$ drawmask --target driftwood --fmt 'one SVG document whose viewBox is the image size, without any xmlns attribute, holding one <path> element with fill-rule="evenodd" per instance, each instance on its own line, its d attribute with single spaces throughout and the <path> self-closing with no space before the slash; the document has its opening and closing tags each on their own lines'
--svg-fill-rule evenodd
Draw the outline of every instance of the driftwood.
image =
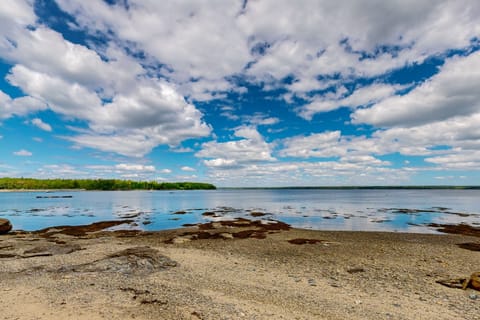
<svg viewBox="0 0 480 320">
<path fill-rule="evenodd" d="M 469 277 L 471 278 L 458 278 L 452 279 L 438 280 L 435 282 L 451 288 L 456 288 L 465 290 L 469 288 L 480 291 L 480 272 L 475 272 Z"/>
</svg>

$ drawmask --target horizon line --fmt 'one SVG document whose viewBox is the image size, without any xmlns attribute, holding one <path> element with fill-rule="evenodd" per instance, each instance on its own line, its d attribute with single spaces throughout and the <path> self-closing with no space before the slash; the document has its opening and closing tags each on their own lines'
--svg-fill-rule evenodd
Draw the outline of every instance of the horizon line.
<svg viewBox="0 0 480 320">
<path fill-rule="evenodd" d="M 357 186 L 353 185 L 347 186 L 342 186 L 338 185 L 336 186 L 276 186 L 254 187 L 247 187 L 249 186 L 241 187 L 230 186 L 224 187 L 217 187 L 217 189 L 480 189 L 480 185 L 367 185 Z"/>
</svg>

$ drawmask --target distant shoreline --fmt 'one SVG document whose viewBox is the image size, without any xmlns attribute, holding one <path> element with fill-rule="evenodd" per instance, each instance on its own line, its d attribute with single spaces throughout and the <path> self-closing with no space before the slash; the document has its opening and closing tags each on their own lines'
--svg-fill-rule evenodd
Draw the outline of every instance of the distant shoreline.
<svg viewBox="0 0 480 320">
<path fill-rule="evenodd" d="M 125 190 L 121 189 L 113 190 L 89 189 L 0 189 L 0 193 L 9 193 L 22 192 L 26 193 L 31 192 L 42 192 L 46 193 L 65 192 L 80 192 L 113 191 L 127 192 L 132 191 L 157 191 L 161 192 L 176 191 L 200 191 L 211 190 L 209 189 L 187 189 L 189 190 L 181 189 L 161 189 L 157 190 L 147 189 L 137 189 Z"/>
<path fill-rule="evenodd" d="M 44 193 L 51 192 L 69 192 L 88 191 L 85 189 L 0 189 L 0 193 L 19 192 L 46 192 Z"/>
<path fill-rule="evenodd" d="M 0 179 L 0 190 L 48 190 L 102 190 L 106 191 L 135 190 L 207 190 L 216 189 L 216 186 L 208 183 L 198 182 L 167 182 L 145 181 L 110 179 L 46 179 L 24 178 L 12 178 L 4 177 Z"/>
<path fill-rule="evenodd" d="M 217 187 L 216 190 L 480 190 L 480 186 L 294 186 L 292 187 Z M 70 192 L 93 191 L 181 191 L 186 189 L 131 189 L 127 190 L 121 189 L 104 190 L 100 189 L 87 189 L 83 188 L 73 189 L 64 189 L 58 188 L 56 189 L 0 189 L 0 193 L 19 192 Z M 209 190 L 207 189 L 187 189 L 190 190 Z"/>
<path fill-rule="evenodd" d="M 480 190 L 480 186 L 287 186 L 285 187 L 218 187 L 218 189 L 243 190 L 241 189 L 250 190 L 268 190 L 287 189 L 310 190 L 308 189 L 315 190 Z"/>
</svg>

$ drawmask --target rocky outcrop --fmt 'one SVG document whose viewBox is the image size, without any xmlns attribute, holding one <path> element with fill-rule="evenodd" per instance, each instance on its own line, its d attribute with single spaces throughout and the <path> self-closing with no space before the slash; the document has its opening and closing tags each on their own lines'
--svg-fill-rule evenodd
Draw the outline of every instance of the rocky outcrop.
<svg viewBox="0 0 480 320">
<path fill-rule="evenodd" d="M 12 226 L 9 220 L 1 218 L 0 219 L 0 234 L 5 234 L 9 232 L 12 228 Z"/>
<path fill-rule="evenodd" d="M 65 271 L 84 272 L 110 272 L 126 274 L 145 275 L 177 266 L 177 262 L 173 261 L 168 257 L 161 254 L 158 250 L 145 246 L 143 247 L 135 247 L 126 249 L 109 255 L 105 258 L 84 264 L 71 266 L 64 266 L 58 271 L 67 272 Z"/>
</svg>

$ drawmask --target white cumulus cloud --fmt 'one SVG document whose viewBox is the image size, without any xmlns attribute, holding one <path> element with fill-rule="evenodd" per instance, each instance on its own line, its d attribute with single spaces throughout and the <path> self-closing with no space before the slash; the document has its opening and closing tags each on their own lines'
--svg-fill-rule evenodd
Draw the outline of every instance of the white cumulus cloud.
<svg viewBox="0 0 480 320">
<path fill-rule="evenodd" d="M 401 87 L 390 85 L 377 83 L 365 87 L 361 87 L 355 90 L 349 95 L 345 97 L 331 97 L 329 94 L 316 97 L 313 97 L 312 102 L 299 109 L 299 114 L 306 119 L 311 119 L 313 115 L 318 113 L 332 111 L 341 107 L 347 107 L 353 109 L 357 107 L 370 105 L 376 103 L 394 95 L 395 93 Z M 342 92 L 341 88 L 339 91 Z"/>
<path fill-rule="evenodd" d="M 41 129 L 45 131 L 51 132 L 52 131 L 52 127 L 48 124 L 44 122 L 39 118 L 35 118 L 31 120 L 31 123 Z"/>
<path fill-rule="evenodd" d="M 369 108 L 359 109 L 353 113 L 352 118 L 353 123 L 366 123 L 381 127 L 400 126 L 407 127 L 444 120 L 455 117 L 469 115 L 480 112 L 480 90 L 477 89 L 480 82 L 480 52 L 476 52 L 466 56 L 456 56 L 447 60 L 439 73 L 405 95 L 396 95 L 383 100 Z"/>
<path fill-rule="evenodd" d="M 32 152 L 29 151 L 24 149 L 21 149 L 21 150 L 13 152 L 14 155 L 19 156 L 23 156 L 28 157 L 33 155 Z"/>
<path fill-rule="evenodd" d="M 247 74 L 252 82 L 278 82 L 290 75 L 295 81 L 289 88 L 294 94 L 321 89 L 326 83 L 317 79 L 318 75 L 339 75 L 343 78 L 376 76 L 405 65 L 423 61 L 428 56 L 443 53 L 447 49 L 468 47 L 472 39 L 480 33 L 477 18 L 480 14 L 480 6 L 477 2 L 468 0 L 450 1 L 446 0 L 394 1 L 339 1 L 335 2 L 311 0 L 294 1 L 282 0 L 247 1 L 244 8 L 241 1 L 218 1 L 203 3 L 196 1 L 177 2 L 173 1 L 149 2 L 135 0 L 129 1 L 129 7 L 120 4 L 110 5 L 100 0 L 82 2 L 59 0 L 61 8 L 75 15 L 78 24 L 93 33 L 111 31 L 113 39 L 120 42 L 133 42 L 151 57 L 169 67 L 162 72 L 183 88 L 183 93 L 201 100 L 215 97 L 214 93 L 231 90 L 233 85 L 223 80 L 227 77 L 239 74 Z"/>
<path fill-rule="evenodd" d="M 265 141 L 262 135 L 257 130 L 255 127 L 247 126 L 236 128 L 235 132 L 235 136 L 240 139 L 223 142 L 212 141 L 202 144 L 201 150 L 196 153 L 196 157 L 205 158 L 204 164 L 208 166 L 219 167 L 229 167 L 234 164 L 243 165 L 250 163 L 274 161 L 277 160 L 272 156 L 273 146 Z"/>
<path fill-rule="evenodd" d="M 5 93 L 0 90 L 0 119 L 5 119 L 9 118 L 13 116 L 24 116 L 30 113 L 47 109 L 47 105 L 42 101 L 38 99 L 27 96 L 15 98 L 13 99 Z"/>
<path fill-rule="evenodd" d="M 155 167 L 151 165 L 131 164 L 121 163 L 123 164 L 119 164 L 115 165 L 115 169 L 122 171 L 132 171 L 151 172 L 155 172 Z"/>
<path fill-rule="evenodd" d="M 6 78 L 10 83 L 22 89 L 29 96 L 20 98 L 12 99 L 2 93 L 0 97 L 3 102 L 0 111 L 0 116 L 6 118 L 16 115 L 25 115 L 33 111 L 49 108 L 67 119 L 77 119 L 86 121 L 91 129 L 87 133 L 66 137 L 81 147 L 88 147 L 118 153 L 129 156 L 140 157 L 148 153 L 157 145 L 166 144 L 174 146 L 186 139 L 208 136 L 212 128 L 202 120 L 203 114 L 193 105 L 187 102 L 182 95 L 178 93 L 173 85 L 159 79 L 146 76 L 142 66 L 115 48 L 109 49 L 105 53 L 111 55 L 109 61 L 103 61 L 96 52 L 84 46 L 70 43 L 56 32 L 42 27 L 34 30 L 25 29 L 14 47 L 6 54 L 15 64 Z"/>
</svg>

